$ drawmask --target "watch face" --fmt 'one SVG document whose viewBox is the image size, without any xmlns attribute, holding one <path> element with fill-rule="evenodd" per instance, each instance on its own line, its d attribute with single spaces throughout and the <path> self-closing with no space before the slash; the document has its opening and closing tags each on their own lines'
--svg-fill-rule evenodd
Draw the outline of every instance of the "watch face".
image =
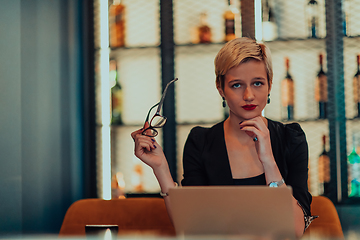
<svg viewBox="0 0 360 240">
<path fill-rule="evenodd" d="M 275 182 L 271 182 L 269 185 L 269 187 L 278 187 L 278 184 Z"/>
</svg>

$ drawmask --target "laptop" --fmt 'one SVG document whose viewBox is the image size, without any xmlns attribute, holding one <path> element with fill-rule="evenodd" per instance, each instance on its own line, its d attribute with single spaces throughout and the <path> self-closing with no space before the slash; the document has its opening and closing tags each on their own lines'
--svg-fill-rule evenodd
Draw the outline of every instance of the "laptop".
<svg viewBox="0 0 360 240">
<path fill-rule="evenodd" d="M 200 235 L 215 236 L 234 235 L 263 237 L 273 239 L 295 239 L 295 227 L 292 203 L 292 190 L 290 187 L 282 188 L 272 188 L 265 186 L 208 186 L 206 187 L 181 187 L 169 189 L 169 193 L 174 226 L 176 231 L 177 235 L 184 236 Z"/>
</svg>

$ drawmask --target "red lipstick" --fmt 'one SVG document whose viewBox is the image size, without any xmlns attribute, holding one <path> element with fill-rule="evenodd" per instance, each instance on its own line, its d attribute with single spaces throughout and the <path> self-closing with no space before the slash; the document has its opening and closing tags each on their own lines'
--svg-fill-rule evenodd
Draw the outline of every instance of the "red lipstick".
<svg viewBox="0 0 360 240">
<path fill-rule="evenodd" d="M 242 108 L 248 111 L 254 110 L 257 106 L 258 105 L 254 105 L 250 104 L 252 105 L 246 105 L 242 106 Z"/>
</svg>

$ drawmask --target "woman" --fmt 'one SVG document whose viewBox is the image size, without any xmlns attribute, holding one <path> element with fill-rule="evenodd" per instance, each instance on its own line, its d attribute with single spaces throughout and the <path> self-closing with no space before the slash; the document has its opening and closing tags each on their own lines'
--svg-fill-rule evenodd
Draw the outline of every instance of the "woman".
<svg viewBox="0 0 360 240">
<path fill-rule="evenodd" d="M 228 118 L 210 128 L 195 127 L 191 131 L 185 144 L 183 157 L 184 177 L 181 183 L 185 186 L 230 185 L 265 185 L 282 187 L 291 186 L 293 190 L 293 204 L 295 219 L 296 236 L 301 236 L 304 230 L 310 223 L 312 218 L 310 212 L 311 196 L 307 189 L 308 167 L 308 148 L 304 132 L 297 123 L 284 125 L 261 116 L 262 111 L 270 100 L 270 93 L 273 75 L 270 53 L 266 46 L 247 38 L 238 38 L 229 42 L 220 50 L 215 59 L 216 87 L 223 100 L 223 105 L 228 104 L 230 112 Z M 167 193 L 169 189 L 176 186 L 171 176 L 167 162 L 162 150 L 155 139 L 141 134 L 143 129 L 131 133 L 135 143 L 135 155 L 152 168 L 161 188 L 168 211 L 170 202 Z M 149 127 L 146 122 L 144 128 Z M 171 212 L 168 213 L 171 219 Z"/>
</svg>

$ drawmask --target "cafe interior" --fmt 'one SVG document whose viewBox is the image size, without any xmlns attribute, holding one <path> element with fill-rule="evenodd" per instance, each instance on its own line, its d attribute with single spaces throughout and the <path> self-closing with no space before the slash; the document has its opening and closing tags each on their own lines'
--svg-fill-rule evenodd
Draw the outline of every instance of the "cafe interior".
<svg viewBox="0 0 360 240">
<path fill-rule="evenodd" d="M 161 111 L 162 116 L 166 116 L 166 124 L 156 129 L 156 139 L 164 151 L 173 180 L 180 185 L 183 175 L 183 149 L 189 133 L 196 126 L 209 127 L 226 119 L 230 114 L 215 86 L 214 57 L 228 41 L 240 37 L 247 37 L 263 43 L 270 49 L 273 67 L 273 80 L 270 101 L 262 112 L 263 117 L 287 124 L 298 122 L 305 133 L 308 146 L 308 190 L 312 196 L 311 213 L 316 217 L 300 239 L 360 239 L 360 0 L 102 0 L 15 0 L 1 2 L 0 13 L 0 113 L 0 239 L 68 238 L 169 239 L 187 238 L 192 239 L 293 239 L 270 235 L 263 235 L 258 231 L 219 234 L 205 227 L 204 234 L 187 234 L 178 230 L 178 223 L 170 220 L 160 186 L 151 168 L 134 155 L 134 143 L 130 133 L 143 127 L 148 110 L 161 99 L 165 87 L 172 79 L 179 78 L 167 89 Z M 184 223 L 195 223 L 195 213 Z M 148 114 L 154 116 L 156 108 Z"/>
</svg>

